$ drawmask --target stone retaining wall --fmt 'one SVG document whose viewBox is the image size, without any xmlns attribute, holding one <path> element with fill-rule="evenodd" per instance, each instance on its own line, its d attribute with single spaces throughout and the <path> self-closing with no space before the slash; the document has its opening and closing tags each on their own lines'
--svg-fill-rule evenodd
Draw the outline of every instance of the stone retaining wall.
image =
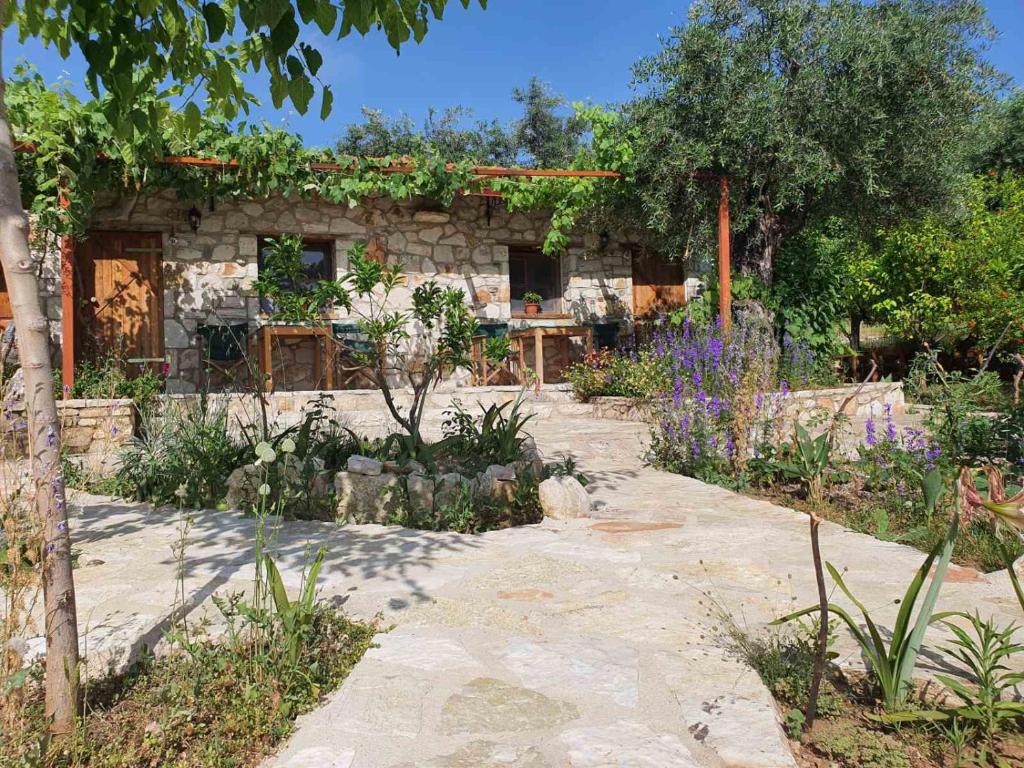
<svg viewBox="0 0 1024 768">
<path fill-rule="evenodd" d="M 825 389 L 791 391 L 786 400 L 785 411 L 788 419 L 797 419 L 804 421 L 823 414 L 834 413 L 845 403 L 844 414 L 851 419 L 877 418 L 883 416 L 886 406 L 891 406 L 894 415 L 901 415 L 906 408 L 902 382 L 880 382 L 866 384 L 857 392 L 859 385 L 853 384 Z M 595 418 L 630 421 L 648 421 L 650 416 L 649 409 L 642 401 L 625 397 L 594 397 L 589 400 Z M 855 397 L 845 402 L 856 393 Z"/>
<path fill-rule="evenodd" d="M 372 436 L 396 431 L 397 426 L 392 419 L 379 390 L 341 390 L 328 392 L 277 392 L 267 395 L 267 420 L 277 430 L 302 422 L 305 413 L 319 401 L 331 407 L 337 421 L 358 433 Z M 425 426 L 438 430 L 442 414 L 456 399 L 470 412 L 475 414 L 491 405 L 513 402 L 523 389 L 518 386 L 493 386 L 435 390 L 428 395 L 424 419 Z M 538 395 L 531 389 L 524 394 L 522 409 L 542 417 L 556 412 L 575 415 L 590 416 L 590 406 L 576 402 L 568 385 L 546 385 Z M 217 407 L 226 407 L 231 425 L 260 423 L 262 415 L 259 403 L 253 395 L 226 393 L 209 395 L 207 399 Z M 197 402 L 198 395 L 164 395 L 160 399 L 163 410 L 167 414 L 176 407 Z M 394 397 L 403 412 L 407 412 L 411 399 L 410 392 L 398 391 Z"/>
<path fill-rule="evenodd" d="M 131 439 L 135 432 L 136 422 L 136 410 L 131 399 L 75 399 L 57 401 L 58 414 L 61 424 L 62 445 L 66 453 L 87 458 L 90 464 L 103 464 L 116 455 L 121 446 Z M 24 407 L 20 404 L 5 417 L 4 429 L 7 445 L 20 455 L 27 453 L 27 439 Z"/>
</svg>

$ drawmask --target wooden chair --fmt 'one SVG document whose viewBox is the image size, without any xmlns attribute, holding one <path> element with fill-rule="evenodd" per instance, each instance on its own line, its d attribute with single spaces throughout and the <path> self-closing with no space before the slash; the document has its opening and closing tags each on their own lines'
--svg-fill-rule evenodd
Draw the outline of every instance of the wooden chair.
<svg viewBox="0 0 1024 768">
<path fill-rule="evenodd" d="M 358 324 L 334 322 L 332 326 L 332 341 L 336 346 L 334 358 L 342 374 L 339 380 L 339 387 L 344 388 L 354 382 L 359 383 L 361 379 L 372 388 L 376 385 L 367 368 L 360 359 L 375 352 L 373 346 Z"/>
<path fill-rule="evenodd" d="M 226 380 L 232 382 L 238 378 L 239 369 L 244 367 L 246 362 L 246 347 L 249 334 L 249 323 L 222 325 L 199 324 L 197 328 L 197 336 L 203 341 L 200 356 L 205 371 L 214 371 Z"/>
<path fill-rule="evenodd" d="M 473 383 L 476 386 L 487 386 L 493 384 L 521 384 L 523 379 L 523 353 L 522 340 L 511 338 L 512 354 L 502 362 L 489 361 L 485 354 L 488 339 L 500 339 L 509 337 L 509 326 L 506 322 L 478 325 L 478 334 L 473 337 L 471 351 Z"/>
</svg>

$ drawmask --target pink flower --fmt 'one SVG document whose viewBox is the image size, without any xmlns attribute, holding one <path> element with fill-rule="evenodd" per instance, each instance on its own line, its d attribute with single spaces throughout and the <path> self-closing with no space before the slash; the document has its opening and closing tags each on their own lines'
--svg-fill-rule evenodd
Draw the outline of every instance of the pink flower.
<svg viewBox="0 0 1024 768">
<path fill-rule="evenodd" d="M 964 523 L 979 516 L 988 518 L 997 529 L 1003 528 L 1024 537 L 1024 490 L 1007 499 L 1001 471 L 990 464 L 982 467 L 988 481 L 988 499 L 984 500 L 976 488 L 971 470 L 965 467 L 961 471 L 958 487 Z"/>
</svg>

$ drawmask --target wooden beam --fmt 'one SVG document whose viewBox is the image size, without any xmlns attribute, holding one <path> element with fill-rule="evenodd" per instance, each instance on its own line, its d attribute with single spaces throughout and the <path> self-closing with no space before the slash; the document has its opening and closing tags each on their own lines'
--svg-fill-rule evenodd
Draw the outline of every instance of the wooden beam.
<svg viewBox="0 0 1024 768">
<path fill-rule="evenodd" d="M 729 183 L 727 177 L 723 176 L 719 179 L 720 189 L 720 196 L 718 216 L 718 231 L 719 247 L 718 260 L 719 282 L 719 313 L 723 327 L 727 332 L 731 325 L 732 304 L 731 287 L 731 255 L 729 201 Z"/>
<path fill-rule="evenodd" d="M 63 398 L 68 399 L 75 382 L 75 333 L 76 329 L 75 284 L 75 271 L 74 267 L 76 242 L 72 236 L 65 235 L 60 238 L 61 273 L 61 370 Z M 70 200 L 62 193 L 60 197 L 61 208 L 69 208 Z"/>
</svg>

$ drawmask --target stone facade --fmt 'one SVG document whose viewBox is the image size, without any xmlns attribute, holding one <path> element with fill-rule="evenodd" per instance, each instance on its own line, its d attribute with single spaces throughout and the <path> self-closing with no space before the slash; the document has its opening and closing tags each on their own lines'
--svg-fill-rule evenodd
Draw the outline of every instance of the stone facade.
<svg viewBox="0 0 1024 768">
<path fill-rule="evenodd" d="M 540 246 L 548 229 L 545 212 L 511 212 L 500 202 L 477 197 L 459 198 L 445 211 L 429 201 L 373 199 L 353 208 L 320 200 L 307 201 L 278 198 L 256 201 L 217 201 L 213 209 L 204 204 L 201 225 L 193 234 L 183 213 L 193 204 L 167 192 L 131 200 L 97 201 L 92 228 L 145 232 L 161 231 L 163 238 L 163 321 L 169 392 L 190 393 L 207 385 L 197 332 L 198 325 L 249 322 L 251 331 L 260 317 L 259 299 L 252 287 L 258 273 L 258 238 L 288 233 L 331 244 L 336 278 L 348 270 L 348 249 L 356 242 L 365 241 L 389 263 L 404 263 L 410 280 L 392 295 L 398 304 L 407 305 L 413 288 L 429 279 L 464 289 L 473 312 L 481 321 L 510 322 L 519 303 L 509 293 L 509 246 Z M 550 309 L 566 317 L 550 321 L 569 323 L 630 318 L 632 295 L 631 259 L 628 247 L 614 243 L 602 249 L 577 237 L 561 258 L 562 295 Z M 285 389 L 314 389 L 312 339 L 281 344 L 275 351 L 275 384 Z M 48 315 L 55 324 L 59 343 L 59 256 L 52 248 L 45 267 Z M 345 312 L 337 312 L 337 320 L 347 319 Z"/>
</svg>

